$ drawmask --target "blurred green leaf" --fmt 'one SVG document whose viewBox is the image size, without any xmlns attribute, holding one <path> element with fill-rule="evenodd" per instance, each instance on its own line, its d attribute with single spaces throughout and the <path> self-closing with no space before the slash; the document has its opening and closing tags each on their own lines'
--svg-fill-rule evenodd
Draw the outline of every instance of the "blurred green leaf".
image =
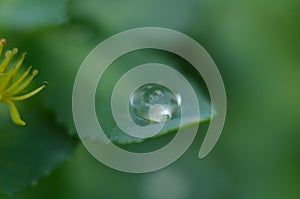
<svg viewBox="0 0 300 199">
<path fill-rule="evenodd" d="M 105 31 L 111 31 L 115 33 L 121 30 L 125 30 L 145 26 L 154 26 L 179 29 L 182 30 L 190 27 L 191 18 L 195 18 L 194 12 L 200 12 L 196 9 L 204 2 L 196 0 L 188 0 L 184 1 L 178 0 L 169 0 L 165 1 L 157 0 L 147 1 L 133 0 L 127 1 L 122 5 L 123 1 L 106 1 L 104 2 L 96 0 L 89 0 L 83 1 L 77 0 L 73 0 L 70 6 L 70 15 L 78 17 L 88 19 L 92 21 L 100 26 L 105 27 Z"/>
<path fill-rule="evenodd" d="M 66 126 L 70 134 L 74 135 L 76 131 L 73 120 L 72 111 L 72 93 L 75 77 L 80 65 L 84 58 L 92 48 L 90 46 L 90 41 L 87 40 L 89 34 L 83 30 L 72 26 L 67 28 L 60 28 L 49 31 L 44 34 L 37 35 L 33 40 L 28 40 L 28 46 L 30 46 L 31 62 L 34 65 L 40 66 L 40 72 L 38 78 L 42 80 L 46 79 L 49 83 L 47 90 L 44 94 L 43 102 L 47 108 L 51 109 L 54 113 L 58 122 Z"/>
<path fill-rule="evenodd" d="M 29 106 L 24 107 L 20 110 L 28 126 L 22 127 L 14 125 L 11 121 L 8 108 L 2 103 L 0 107 L 1 108 L 0 131 L 0 193 L 5 193 L 10 194 L 22 190 L 28 186 L 36 184 L 38 179 L 50 173 L 52 169 L 65 160 L 70 154 L 74 146 L 74 142 L 72 141 L 71 137 L 66 134 L 66 129 L 56 124 L 53 117 L 39 105 Z"/>
<path fill-rule="evenodd" d="M 0 3 L 0 28 L 8 30 L 27 30 L 35 28 L 61 24 L 67 20 L 66 7 L 66 0 L 60 1 L 62 0 L 54 0 L 50 1 L 44 0 L 29 0 L 25 1 L 19 0 L 2 0 Z"/>
</svg>

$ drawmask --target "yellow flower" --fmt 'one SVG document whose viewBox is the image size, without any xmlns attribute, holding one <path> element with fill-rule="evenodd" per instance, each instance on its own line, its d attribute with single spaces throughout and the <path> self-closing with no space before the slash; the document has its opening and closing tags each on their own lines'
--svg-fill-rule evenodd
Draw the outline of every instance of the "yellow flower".
<svg viewBox="0 0 300 199">
<path fill-rule="evenodd" d="M 15 63 L 11 64 L 12 58 L 18 53 L 18 49 L 14 48 L 13 50 L 6 51 L 4 58 L 0 62 L 0 102 L 4 102 L 7 103 L 10 109 L 10 114 L 13 122 L 17 125 L 26 125 L 26 123 L 21 119 L 20 114 L 17 108 L 14 103 L 14 101 L 18 101 L 27 99 L 38 93 L 42 90 L 47 86 L 46 82 L 39 87 L 32 91 L 24 94 L 24 90 L 26 89 L 38 72 L 37 70 L 31 70 L 33 67 L 29 67 L 25 72 L 20 72 L 20 68 L 27 53 L 23 53 L 19 59 Z M 1 58 L 2 51 L 6 41 L 5 39 L 0 39 L 0 60 Z"/>
</svg>

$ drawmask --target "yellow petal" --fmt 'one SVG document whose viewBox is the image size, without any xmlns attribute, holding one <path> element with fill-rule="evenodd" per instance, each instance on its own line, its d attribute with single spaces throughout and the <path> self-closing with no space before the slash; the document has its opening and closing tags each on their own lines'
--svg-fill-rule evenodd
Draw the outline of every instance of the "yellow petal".
<svg viewBox="0 0 300 199">
<path fill-rule="evenodd" d="M 16 125 L 20 125 L 23 126 L 27 124 L 21 119 L 19 112 L 17 108 L 13 102 L 9 100 L 6 101 L 10 108 L 10 112 L 12 120 Z"/>
<path fill-rule="evenodd" d="M 18 101 L 27 99 L 38 93 L 45 88 L 48 84 L 46 81 L 45 83 L 36 89 L 26 94 L 19 96 L 13 97 L 9 97 L 10 100 L 14 101 Z"/>
<path fill-rule="evenodd" d="M 9 96 L 9 92 L 13 92 L 16 87 L 20 85 L 25 78 L 26 78 L 30 71 L 32 67 L 29 67 L 14 83 L 9 87 L 2 92 L 3 93 L 8 94 Z"/>
<path fill-rule="evenodd" d="M 14 50 L 7 51 L 5 55 L 5 59 L 1 62 L 0 67 L 0 72 L 4 72 L 7 66 L 15 54 L 17 54 L 18 50 L 17 48 L 12 49 Z"/>
<path fill-rule="evenodd" d="M 33 79 L 38 73 L 38 71 L 37 70 L 33 70 L 31 76 L 25 80 L 22 84 L 12 91 L 11 92 L 9 95 L 12 96 L 20 92 L 26 88 L 31 82 Z M 1 84 L 0 86 L 1 88 Z"/>
<path fill-rule="evenodd" d="M 6 42 L 6 40 L 2 38 L 0 40 L 0 56 L 1 56 L 3 48 Z"/>
<path fill-rule="evenodd" d="M 27 55 L 26 51 L 25 53 L 23 53 L 16 63 L 13 68 L 14 70 L 14 75 L 16 73 L 21 66 L 24 60 L 26 55 Z"/>
<path fill-rule="evenodd" d="M 7 72 L 5 73 L 1 73 L 3 74 L 2 76 L 4 77 L 0 78 L 0 92 L 4 90 L 4 88 L 5 90 L 9 82 L 13 76 L 13 69 L 11 69 Z"/>
</svg>

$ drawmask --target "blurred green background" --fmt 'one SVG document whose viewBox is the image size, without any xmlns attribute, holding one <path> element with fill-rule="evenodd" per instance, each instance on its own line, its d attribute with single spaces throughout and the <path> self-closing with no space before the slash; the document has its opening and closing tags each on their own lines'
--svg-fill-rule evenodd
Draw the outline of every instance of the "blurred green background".
<svg viewBox="0 0 300 199">
<path fill-rule="evenodd" d="M 34 65 L 41 71 L 36 82 L 49 80 L 49 86 L 36 103 L 31 98 L 28 103 L 37 104 L 28 110 L 24 104 L 24 117 L 31 123 L 38 122 L 34 132 L 28 133 L 24 128 L 14 127 L 6 117 L 8 109 L 2 109 L 0 132 L 0 168 L 12 168 L 5 159 L 9 156 L 22 157 L 27 162 L 31 161 L 30 153 L 40 151 L 36 142 L 44 147 L 40 154 L 33 160 L 43 165 L 52 165 L 43 172 L 41 180 L 37 182 L 33 180 L 26 190 L 22 190 L 22 184 L 13 195 L 0 194 L 1 199 L 11 199 L 54 198 L 58 199 L 135 198 L 187 199 L 192 198 L 217 199 L 263 199 L 300 198 L 300 88 L 300 22 L 300 2 L 295 0 L 254 0 L 250 1 L 226 0 L 209 0 L 123 1 L 69 0 L 71 1 L 4 0 L 0 1 L 0 36 L 8 39 L 8 48 L 17 47 L 29 53 L 26 63 Z M 197 138 L 187 152 L 177 161 L 168 167 L 156 172 L 145 174 L 127 174 L 113 170 L 103 165 L 93 158 L 81 144 L 75 145 L 68 135 L 60 132 L 75 132 L 71 115 L 71 97 L 73 82 L 78 68 L 85 57 L 97 44 L 110 36 L 125 30 L 146 26 L 153 26 L 169 28 L 185 33 L 198 41 L 209 53 L 219 68 L 225 84 L 228 101 L 228 113 L 222 136 L 213 151 L 203 161 L 196 158 L 207 124 L 201 125 Z M 20 138 L 14 135 L 14 131 L 23 137 L 34 136 L 23 145 L 24 155 L 15 149 L 12 140 L 17 143 Z M 2 172 L 0 176 L 0 189 L 6 189 L 4 180 L 12 176 Z M 37 113 L 40 109 L 46 110 L 47 122 L 40 122 L 39 118 L 45 118 Z M 32 166 L 33 175 L 36 179 L 40 177 L 38 169 Z M 13 175 L 15 179 L 25 177 L 18 175 L 19 170 Z M 46 132 L 40 136 L 39 130 Z"/>
</svg>

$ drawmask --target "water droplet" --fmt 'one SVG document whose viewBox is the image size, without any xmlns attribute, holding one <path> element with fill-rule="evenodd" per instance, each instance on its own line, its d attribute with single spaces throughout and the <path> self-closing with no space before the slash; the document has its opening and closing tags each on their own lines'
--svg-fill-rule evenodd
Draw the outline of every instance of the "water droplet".
<svg viewBox="0 0 300 199">
<path fill-rule="evenodd" d="M 129 104 L 131 116 L 135 122 L 141 125 L 146 125 L 150 122 L 165 122 L 175 117 L 178 112 L 181 103 L 181 99 L 180 95 L 176 94 L 168 88 L 160 84 L 153 83 L 149 83 L 142 86 L 136 89 L 131 95 Z"/>
</svg>

